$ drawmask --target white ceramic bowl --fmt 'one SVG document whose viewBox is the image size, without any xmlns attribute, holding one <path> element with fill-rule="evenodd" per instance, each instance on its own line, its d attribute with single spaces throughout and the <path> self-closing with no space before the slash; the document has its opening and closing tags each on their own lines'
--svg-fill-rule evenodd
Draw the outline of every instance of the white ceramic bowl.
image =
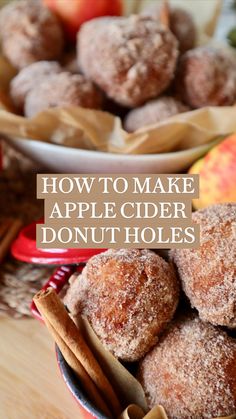
<svg viewBox="0 0 236 419">
<path fill-rule="evenodd" d="M 191 149 L 181 151 L 157 154 L 141 155 L 131 155 L 115 154 L 106 152 L 102 152 L 65 147 L 53 144 L 33 140 L 17 139 L 6 139 L 11 144 L 17 149 L 30 158 L 51 171 L 58 173 L 155 173 L 179 173 L 185 170 L 195 161 L 204 154 L 214 145 L 215 141 L 208 144 L 199 146 Z"/>
</svg>

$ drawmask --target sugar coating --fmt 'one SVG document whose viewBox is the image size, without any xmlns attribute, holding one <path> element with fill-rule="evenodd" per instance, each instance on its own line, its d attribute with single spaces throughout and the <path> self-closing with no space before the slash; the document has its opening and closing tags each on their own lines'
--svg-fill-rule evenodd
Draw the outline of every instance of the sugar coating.
<svg viewBox="0 0 236 419">
<path fill-rule="evenodd" d="M 166 410 L 169 419 L 211 419 L 215 417 L 233 415 L 236 411 L 236 340 L 228 337 L 226 333 L 208 324 L 202 322 L 197 317 L 191 318 L 179 319 L 172 324 L 164 334 L 154 349 L 144 357 L 139 366 L 138 376 L 147 396 L 150 409 L 157 404 L 161 404 Z"/>
<path fill-rule="evenodd" d="M 186 10 L 179 8 L 171 8 L 170 13 L 170 29 L 179 41 L 179 48 L 181 53 L 183 53 L 190 49 L 194 48 L 196 41 L 196 27 L 192 17 Z"/>
<path fill-rule="evenodd" d="M 177 39 L 179 43 L 179 47 L 180 53 L 183 53 L 190 49 L 194 48 L 196 41 L 196 27 L 192 17 L 187 11 L 181 8 L 177 7 L 169 7 L 169 27 L 171 31 Z M 146 16 L 150 16 L 157 19 L 159 22 L 160 16 L 161 11 L 160 4 L 155 4 L 155 2 L 143 10 L 142 15 Z"/>
<path fill-rule="evenodd" d="M 81 106 L 81 107 L 99 109 L 102 103 L 102 94 L 91 81 L 86 79 L 82 74 L 72 74 L 68 72 L 60 72 L 62 73 L 52 75 L 45 79 L 31 90 L 26 97 L 24 109 L 25 116 L 31 117 L 39 112 L 52 107 Z"/>
<path fill-rule="evenodd" d="M 177 266 L 180 278 L 182 282 L 183 288 L 191 303 L 198 311 L 201 319 L 210 322 L 215 325 L 220 325 L 232 328 L 236 328 L 236 239 L 234 233 L 234 225 L 236 221 L 236 203 L 214 205 L 202 210 L 196 211 L 193 215 L 193 221 L 201 225 L 200 236 L 200 242 L 201 244 L 199 249 L 176 249 L 171 252 L 171 256 Z"/>
<path fill-rule="evenodd" d="M 168 87 L 174 75 L 178 53 L 178 44 L 176 39 L 170 31 L 153 20 L 149 17 L 138 16 L 134 15 L 127 18 L 97 18 L 83 24 L 78 34 L 78 58 L 79 64 L 83 72 L 103 89 L 109 97 L 113 98 L 117 102 L 125 106 L 132 107 L 138 106 L 148 100 L 157 96 Z"/>
<path fill-rule="evenodd" d="M 221 50 L 210 47 L 200 47 L 184 53 L 180 60 L 175 81 L 176 90 L 180 99 L 193 108 L 198 108 L 206 106 L 225 106 L 234 104 L 236 97 L 236 60 L 233 53 L 226 52 Z"/>
<path fill-rule="evenodd" d="M 178 100 L 173 97 L 169 96 L 164 96 L 148 102 L 144 105 L 135 109 L 131 110 L 126 117 L 124 122 L 124 126 L 126 130 L 131 132 L 136 130 L 144 126 L 160 122 L 176 114 L 188 111 L 190 108 L 182 103 Z"/>
<path fill-rule="evenodd" d="M 52 60 L 57 59 L 61 55 L 64 44 L 64 37 L 62 29 L 56 16 L 38 0 L 21 0 L 12 2 L 1 9 L 0 14 L 0 33 L 2 44 L 3 53 L 16 68 L 22 68 L 34 62 L 42 60 Z"/>
<path fill-rule="evenodd" d="M 141 358 L 158 340 L 158 335 L 172 318 L 178 303 L 179 291 L 179 285 L 173 267 L 152 251 L 133 249 L 122 249 L 118 250 L 109 250 L 90 259 L 78 280 L 74 280 L 69 289 L 65 298 L 65 303 L 74 316 L 82 313 L 87 316 L 95 332 L 105 347 L 117 357 L 125 361 L 135 361 Z"/>
<path fill-rule="evenodd" d="M 10 94 L 14 104 L 18 109 L 23 109 L 26 96 L 30 91 L 44 79 L 52 75 L 52 74 L 56 74 L 62 71 L 62 69 L 59 63 L 55 61 L 38 61 L 28 66 L 23 68 L 12 80 L 10 84 Z"/>
</svg>

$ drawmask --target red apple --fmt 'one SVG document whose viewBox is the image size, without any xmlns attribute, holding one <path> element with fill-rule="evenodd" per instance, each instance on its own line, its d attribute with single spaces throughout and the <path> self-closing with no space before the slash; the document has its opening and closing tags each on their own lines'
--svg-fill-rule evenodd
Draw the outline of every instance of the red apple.
<svg viewBox="0 0 236 419">
<path fill-rule="evenodd" d="M 69 40 L 75 41 L 78 30 L 81 24 L 88 20 L 92 19 L 96 17 L 105 16 L 118 16 L 122 14 L 122 0 L 42 0 L 44 4 L 58 16 L 64 26 L 65 32 Z"/>
</svg>

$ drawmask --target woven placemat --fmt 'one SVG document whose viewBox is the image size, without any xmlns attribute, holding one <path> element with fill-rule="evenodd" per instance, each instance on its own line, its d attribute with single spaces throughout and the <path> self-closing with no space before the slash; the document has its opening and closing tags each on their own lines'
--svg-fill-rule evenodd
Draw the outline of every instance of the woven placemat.
<svg viewBox="0 0 236 419">
<path fill-rule="evenodd" d="M 11 216 L 22 218 L 23 222 L 26 224 L 38 219 L 43 215 L 43 202 L 36 199 L 36 173 L 34 164 L 17 152 L 5 144 L 3 152 L 4 154 L 4 170 L 0 172 L 0 217 Z M 39 290 L 49 277 L 55 268 L 51 267 L 39 266 L 19 262 L 9 257 L 4 263 L 0 265 L 0 316 L 6 315 L 18 318 L 26 316 L 30 316 L 29 306 L 33 295 Z"/>
<path fill-rule="evenodd" d="M 30 310 L 30 306 L 32 298 L 37 291 L 41 289 L 43 285 L 48 279 L 55 268 L 49 267 L 36 266 L 31 264 L 22 263 L 11 259 L 8 259 L 0 268 L 0 316 L 7 315 L 15 318 L 19 318 L 31 315 Z"/>
</svg>

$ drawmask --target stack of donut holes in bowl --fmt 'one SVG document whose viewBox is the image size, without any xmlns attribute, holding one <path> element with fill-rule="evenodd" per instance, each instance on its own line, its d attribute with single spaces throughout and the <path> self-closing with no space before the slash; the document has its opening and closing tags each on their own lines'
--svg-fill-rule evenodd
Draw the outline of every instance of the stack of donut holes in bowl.
<svg viewBox="0 0 236 419">
<path fill-rule="evenodd" d="M 236 410 L 236 341 L 233 330 L 236 326 L 236 247 L 235 239 L 236 204 L 220 204 L 193 213 L 193 221 L 201 226 L 201 244 L 199 249 L 178 249 L 171 251 L 167 261 L 151 250 L 126 249 L 110 250 L 90 259 L 79 278 L 74 277 L 65 297 L 65 303 L 74 317 L 84 313 L 103 345 L 121 362 L 137 364 L 137 377 L 143 387 L 150 408 L 157 404 L 163 405 L 170 419 L 207 419 L 235 414 Z M 19 71 L 10 86 L 10 96 L 18 113 L 30 117 L 49 107 L 74 106 L 96 109 L 113 109 L 119 115 L 125 116 L 123 122 L 127 131 L 134 131 L 146 125 L 158 122 L 178 113 L 206 106 L 220 106 L 233 105 L 236 100 L 236 62 L 232 53 L 209 47 L 196 47 L 196 32 L 194 22 L 189 14 L 179 9 L 170 8 L 169 28 L 161 23 L 159 9 L 128 17 L 106 17 L 94 19 L 82 25 L 77 38 L 77 65 L 64 64 L 65 40 L 60 23 L 52 13 L 36 0 L 20 0 L 3 7 L 0 12 L 0 34 L 3 53 Z"/>
<path fill-rule="evenodd" d="M 145 9 L 140 14 L 127 17 L 99 17 L 84 23 L 78 32 L 76 50 L 68 55 L 68 46 L 60 23 L 56 16 L 38 1 L 32 0 L 21 0 L 12 2 L 0 10 L 0 34 L 3 54 L 20 71 L 12 81 L 9 93 L 17 113 L 30 117 L 47 108 L 56 107 L 77 106 L 108 111 L 122 118 L 124 130 L 131 132 L 148 125 L 158 123 L 176 114 L 207 106 L 220 106 L 233 105 L 236 100 L 236 60 L 230 50 L 224 51 L 208 46 L 196 47 L 197 30 L 190 14 L 181 8 L 169 7 L 165 20 L 163 18 L 163 9 L 156 5 Z"/>
<path fill-rule="evenodd" d="M 193 213 L 193 222 L 200 225 L 200 247 L 196 249 L 173 249 L 165 260 L 153 250 L 129 249 L 109 250 L 93 257 L 89 260 L 81 275 L 73 276 L 68 290 L 64 298 L 64 302 L 74 318 L 82 314 L 86 316 L 96 334 L 105 348 L 128 367 L 130 363 L 137 366 L 136 375 L 144 390 L 149 409 L 159 404 L 163 406 L 169 419 L 209 419 L 236 414 L 236 337 L 233 330 L 236 325 L 236 203 L 214 205 Z"/>
</svg>

